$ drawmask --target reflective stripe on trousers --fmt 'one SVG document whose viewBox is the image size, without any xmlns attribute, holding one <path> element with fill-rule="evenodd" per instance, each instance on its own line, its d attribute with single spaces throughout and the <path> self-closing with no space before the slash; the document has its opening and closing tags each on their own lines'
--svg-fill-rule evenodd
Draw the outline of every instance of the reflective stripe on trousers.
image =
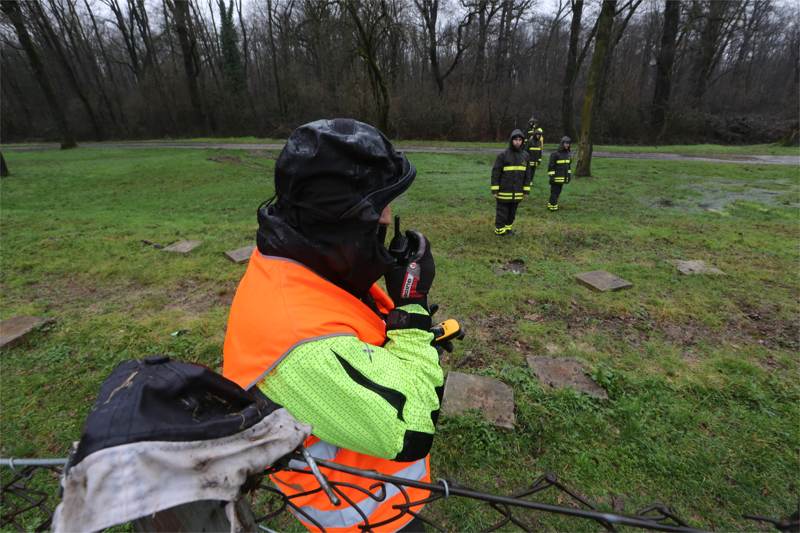
<svg viewBox="0 0 800 533">
<path fill-rule="evenodd" d="M 354 508 L 350 506 L 344 507 L 347 503 L 342 501 L 343 508 L 328 511 L 320 510 L 310 506 L 299 507 L 307 516 L 315 521 L 324 528 L 341 528 L 354 526 L 364 521 L 362 515 Z M 369 519 L 373 513 L 387 501 L 401 492 L 397 486 L 386 483 L 385 488 L 385 498 L 378 502 L 369 496 L 356 504 L 362 513 Z M 407 468 L 395 473 L 393 476 L 420 481 L 425 478 L 427 473 L 426 460 L 424 458 L 410 464 Z M 289 507 L 290 511 L 300 520 L 305 523 L 305 516 Z"/>
</svg>

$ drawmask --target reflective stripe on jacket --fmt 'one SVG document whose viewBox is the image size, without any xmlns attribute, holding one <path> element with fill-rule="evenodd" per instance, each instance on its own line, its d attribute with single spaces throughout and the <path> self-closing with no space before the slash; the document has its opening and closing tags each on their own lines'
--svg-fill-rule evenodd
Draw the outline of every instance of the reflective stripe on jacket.
<svg viewBox="0 0 800 533">
<path fill-rule="evenodd" d="M 552 184 L 560 184 L 569 183 L 571 179 L 571 152 L 569 151 L 560 149 L 551 153 L 549 161 L 548 170 L 549 182 Z"/>
<path fill-rule="evenodd" d="M 537 128 L 534 130 L 528 130 L 528 140 L 526 144 L 530 162 L 530 166 L 535 167 L 539 166 L 542 158 L 544 140 L 541 128 Z"/>
<path fill-rule="evenodd" d="M 498 201 L 508 202 L 512 201 L 519 202 L 529 193 L 531 185 L 531 173 L 527 154 L 524 149 L 516 150 L 509 148 L 497 156 L 492 170 L 491 185 L 491 192 L 497 195 Z"/>
<path fill-rule="evenodd" d="M 354 296 L 319 276 L 301 264 L 287 259 L 263 256 L 255 249 L 232 303 L 224 348 L 223 374 L 246 389 L 269 377 L 283 358 L 299 345 L 316 339 L 339 335 L 355 336 L 365 343 L 381 347 L 386 340 L 386 326 L 381 317 Z M 282 471 L 272 476 L 273 483 L 289 497 L 309 492 L 290 500 L 303 512 L 294 512 L 298 519 L 311 531 L 320 531 L 315 523 L 333 533 L 361 531 L 358 525 L 364 523 L 363 512 L 372 525 L 397 517 L 400 513 L 392 507 L 406 500 L 401 493 L 393 494 L 387 485 L 387 498 L 379 502 L 365 494 L 374 481 L 335 471 L 325 470 L 325 475 L 333 482 L 349 483 L 359 488 L 340 486 L 346 497 L 339 506 L 333 506 L 312 475 Z M 429 456 L 408 463 L 383 459 L 335 446 L 312 435 L 304 442 L 312 456 L 333 461 L 339 464 L 429 482 Z M 376 285 L 369 291 L 381 312 L 387 312 L 394 307 L 390 298 Z M 414 517 L 406 513 L 402 518 L 374 530 L 391 532 L 401 528 Z M 421 489 L 405 488 L 411 501 L 423 500 L 430 492 Z M 347 498 L 353 501 L 358 508 L 348 505 Z M 303 463 L 293 465 L 300 469 L 306 468 Z M 420 506 L 412 509 L 415 513 L 421 510 Z"/>
</svg>

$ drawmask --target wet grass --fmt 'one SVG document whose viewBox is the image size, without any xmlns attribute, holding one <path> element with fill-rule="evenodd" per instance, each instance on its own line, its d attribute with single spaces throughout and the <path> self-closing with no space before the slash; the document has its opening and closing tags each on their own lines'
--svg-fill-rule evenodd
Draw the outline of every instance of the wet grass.
<svg viewBox="0 0 800 533">
<path fill-rule="evenodd" d="M 542 172 L 535 177 L 533 195 L 520 206 L 515 237 L 498 239 L 492 232 L 494 204 L 487 190 L 492 154 L 410 154 L 419 171 L 415 185 L 393 205 L 405 225 L 428 234 L 438 265 L 431 300 L 441 305 L 440 315 L 462 320 L 469 335 L 445 361 L 447 368 L 499 378 L 515 390 L 517 429 L 496 429 L 474 416 L 443 418 L 433 450 L 433 478 L 442 477 L 489 492 L 510 493 L 526 487 L 543 471 L 552 471 L 604 509 L 632 512 L 657 499 L 670 504 L 693 525 L 718 530 L 754 529 L 741 514 L 786 515 L 798 499 L 800 433 L 798 235 L 799 176 L 797 167 L 596 159 L 593 178 L 572 180 L 561 197 L 562 212 L 548 213 Z M 229 301 L 245 267 L 228 262 L 221 253 L 253 242 L 257 204 L 272 194 L 273 158 L 245 151 L 153 149 L 123 150 L 82 148 L 68 152 L 5 153 L 13 176 L 0 182 L 0 319 L 23 313 L 50 316 L 56 323 L 0 355 L 0 455 L 22 457 L 64 456 L 75 439 L 101 382 L 119 361 L 159 352 L 218 368 Z M 526 354 L 581 357 L 610 399 L 594 400 L 570 391 L 554 392 L 540 386 L 525 365 Z M 475 530 L 495 522 L 496 514 L 454 499 L 431 506 L 428 512 L 453 530 Z M 605 269 L 633 282 L 631 290 L 596 294 L 573 282 L 574 273 Z M 702 259 L 725 271 L 726 276 L 684 277 L 668 262 L 673 259 Z M 539 530 L 598 530 L 593 525 L 530 512 L 524 519 Z M 167 244 L 184 238 L 204 241 L 188 256 L 169 255 L 141 241 Z M 709 208 L 705 191 L 727 191 L 727 201 Z M 288 521 L 274 527 L 295 529 Z"/>
</svg>

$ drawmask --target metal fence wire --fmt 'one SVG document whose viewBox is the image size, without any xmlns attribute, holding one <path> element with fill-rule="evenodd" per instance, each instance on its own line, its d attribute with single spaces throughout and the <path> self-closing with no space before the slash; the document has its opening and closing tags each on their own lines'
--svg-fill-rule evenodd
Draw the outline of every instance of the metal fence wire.
<svg viewBox="0 0 800 533">
<path fill-rule="evenodd" d="M 266 531 L 273 531 L 265 525 L 283 513 L 290 512 L 325 531 L 323 527 L 294 503 L 296 499 L 322 491 L 335 504 L 343 500 L 356 509 L 363 521 L 358 527 L 366 533 L 409 515 L 419 518 L 431 530 L 444 532 L 448 529 L 422 513 L 413 510 L 421 505 L 452 498 L 471 500 L 492 511 L 498 520 L 483 531 L 488 532 L 518 528 L 523 531 L 533 531 L 523 518 L 525 513 L 548 513 L 571 517 L 576 520 L 591 521 L 611 532 L 627 527 L 654 531 L 687 532 L 706 531 L 682 519 L 671 507 L 659 503 L 648 506 L 631 515 L 602 511 L 588 499 L 549 472 L 539 476 L 527 488 L 506 496 L 477 491 L 444 479 L 429 483 L 348 467 L 324 460 L 310 458 L 307 451 L 302 448 L 265 473 L 287 470 L 316 477 L 319 485 L 316 489 L 287 497 L 275 488 L 264 475 L 248 483 L 247 488 L 253 501 L 266 502 L 253 509 L 257 528 Z M 1 497 L 2 509 L 0 528 L 22 531 L 44 531 L 49 529 L 52 517 L 54 493 L 40 487 L 57 482 L 66 459 L 0 459 L 0 467 L 7 467 L 10 471 L 3 472 Z M 394 504 L 395 516 L 373 524 L 351 497 L 353 490 L 378 503 L 395 494 L 402 494 L 401 503 Z M 790 517 L 781 519 L 750 515 L 743 516 L 783 532 L 800 532 L 800 503 L 798 509 Z M 344 482 L 331 481 L 324 473 L 329 470 L 339 471 L 375 482 L 359 486 Z M 413 501 L 409 496 L 407 487 L 426 489 L 431 493 L 426 499 Z M 546 494 L 560 496 L 559 501 L 567 500 L 569 505 L 555 505 L 542 501 Z M 290 468 L 288 459 L 305 462 L 310 469 Z"/>
<path fill-rule="evenodd" d="M 0 466 L 8 467 L 9 472 L 3 472 L 2 485 L 0 492 L 0 526 L 3 530 L 12 529 L 19 531 L 44 531 L 49 530 L 54 510 L 53 491 L 41 487 L 50 487 L 57 486 L 66 459 L 46 460 L 21 460 L 17 463 L 12 459 L 3 460 Z"/>
</svg>

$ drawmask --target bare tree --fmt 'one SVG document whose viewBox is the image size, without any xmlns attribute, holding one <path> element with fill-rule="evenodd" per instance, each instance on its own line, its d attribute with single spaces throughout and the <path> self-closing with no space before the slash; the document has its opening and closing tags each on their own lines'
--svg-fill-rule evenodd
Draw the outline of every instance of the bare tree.
<svg viewBox="0 0 800 533">
<path fill-rule="evenodd" d="M 455 55 L 449 67 L 443 72 L 440 66 L 439 51 L 440 46 L 437 27 L 439 14 L 439 0 L 413 0 L 422 18 L 427 40 L 428 53 L 433 79 L 440 94 L 444 91 L 444 82 L 458 64 L 466 48 L 463 38 L 464 30 L 471 22 L 475 15 L 474 11 L 469 10 L 458 24 L 456 31 Z"/>
<path fill-rule="evenodd" d="M 666 112 L 668 107 L 672 82 L 672 75 L 678 26 L 680 18 L 680 0 L 666 0 L 664 10 L 664 22 L 657 62 L 654 94 L 652 104 L 651 132 L 655 138 L 662 136 L 665 123 Z"/>
<path fill-rule="evenodd" d="M 702 17 L 704 21 L 700 35 L 697 54 L 693 69 L 694 73 L 691 95 L 696 100 L 700 100 L 706 92 L 709 80 L 731 37 L 731 31 L 736 21 L 741 14 L 744 4 L 741 0 L 735 1 L 712 1 L 707 1 Z"/>
<path fill-rule="evenodd" d="M 283 95 L 281 88 L 281 81 L 279 73 L 277 51 L 273 28 L 274 28 L 273 11 L 273 0 L 267 0 L 268 20 L 268 27 L 269 45 L 271 53 L 271 60 L 273 77 L 276 87 L 276 95 L 278 106 L 281 116 L 285 116 L 287 110 Z"/>
<path fill-rule="evenodd" d="M 534 3 L 529 0 L 209 0 L 42 0 L 16 3 L 43 72 L 65 120 L 82 139 L 105 135 L 156 136 L 212 131 L 239 134 L 286 135 L 296 124 L 322 116 L 344 115 L 372 121 L 402 136 L 498 140 L 527 118 L 533 104 L 542 126 L 576 136 L 576 94 L 583 97 L 581 128 L 588 124 L 588 155 L 594 143 L 610 139 L 627 141 L 720 138 L 735 141 L 769 142 L 788 135 L 800 96 L 800 10 L 790 3 L 767 0 L 668 0 L 618 0 L 608 37 L 599 35 L 603 2 L 582 0 Z M 9 16 L 0 17 L 3 74 L 0 128 L 6 141 L 58 135 L 41 128 L 57 120 L 38 76 Z"/>
<path fill-rule="evenodd" d="M 48 17 L 45 13 L 42 4 L 38 2 L 31 2 L 26 5 L 31 11 L 31 18 L 42 33 L 43 40 L 48 48 L 58 60 L 58 63 L 66 75 L 66 79 L 80 101 L 88 117 L 97 140 L 101 140 L 106 136 L 85 89 L 80 82 L 77 74 L 59 37 L 55 32 Z"/>
<path fill-rule="evenodd" d="M 381 130 L 389 131 L 390 98 L 389 91 L 383 72 L 378 61 L 378 48 L 382 38 L 386 33 L 391 22 L 387 15 L 387 6 L 385 1 L 377 2 L 363 2 L 359 0 L 342 0 L 342 5 L 351 18 L 355 29 L 357 52 L 366 65 L 378 114 L 378 123 Z"/>
<path fill-rule="evenodd" d="M 175 29 L 180 44 L 183 61 L 185 77 L 191 104 L 194 113 L 196 124 L 206 127 L 210 126 L 198 88 L 198 78 L 200 74 L 199 58 L 197 56 L 197 44 L 194 34 L 191 30 L 188 0 L 171 0 L 168 4 L 172 11 Z"/>
<path fill-rule="evenodd" d="M 562 107 L 561 120 L 563 133 L 571 138 L 575 138 L 574 113 L 573 107 L 574 97 L 574 86 L 578 71 L 577 55 L 581 26 L 581 21 L 583 9 L 583 0 L 571 0 L 571 6 L 572 18 L 570 26 L 570 31 L 569 46 L 566 64 L 562 86 Z"/>
<path fill-rule="evenodd" d="M 29 59 L 37 80 L 44 94 L 61 134 L 61 149 L 67 149 L 77 146 L 74 136 L 65 115 L 61 102 L 56 98 L 50 83 L 48 74 L 39 57 L 39 53 L 28 32 L 23 15 L 20 8 L 20 4 L 15 0 L 1 0 L 0 8 L 12 23 L 20 43 Z"/>
</svg>

